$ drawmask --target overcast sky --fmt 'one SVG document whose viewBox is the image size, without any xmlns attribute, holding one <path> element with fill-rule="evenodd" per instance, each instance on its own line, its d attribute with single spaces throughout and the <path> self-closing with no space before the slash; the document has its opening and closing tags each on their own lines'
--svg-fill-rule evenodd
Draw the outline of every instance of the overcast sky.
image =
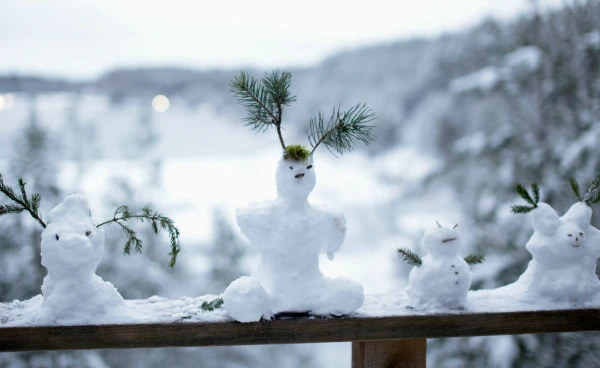
<svg viewBox="0 0 600 368">
<path fill-rule="evenodd" d="M 175 65 L 201 68 L 255 66 L 269 67 L 311 65 L 340 50 L 378 42 L 383 42 L 415 36 L 429 36 L 470 26 L 487 16 L 505 19 L 530 9 L 528 0 L 299 0 L 291 2 L 283 0 L 95 0 L 0 0 L 0 73 L 12 72 L 46 74 L 79 78 L 91 78 L 110 68 L 121 66 L 152 66 Z"/>
</svg>

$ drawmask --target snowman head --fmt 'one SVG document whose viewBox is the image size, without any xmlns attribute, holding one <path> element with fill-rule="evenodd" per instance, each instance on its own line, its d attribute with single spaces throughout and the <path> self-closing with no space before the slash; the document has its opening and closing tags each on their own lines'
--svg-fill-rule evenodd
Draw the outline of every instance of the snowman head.
<svg viewBox="0 0 600 368">
<path fill-rule="evenodd" d="M 592 210 L 585 203 L 579 202 L 572 206 L 570 210 L 560 219 L 554 209 L 549 205 L 545 203 L 538 204 L 538 208 L 532 212 L 532 222 L 534 230 L 538 236 L 543 238 L 547 244 L 564 259 L 583 257 L 585 254 L 583 250 L 585 246 L 586 232 L 588 230 Z"/>
<path fill-rule="evenodd" d="M 316 178 L 312 155 L 303 161 L 281 158 L 278 163 L 276 174 L 276 181 L 278 197 L 288 199 L 306 199 L 314 188 L 316 183 Z"/>
<path fill-rule="evenodd" d="M 41 245 L 42 263 L 51 273 L 68 273 L 76 269 L 87 269 L 94 272 L 102 257 L 104 241 L 104 232 L 93 224 L 87 198 L 80 194 L 75 194 L 65 198 L 62 203 L 50 211 L 48 224 L 43 232 Z"/>
<path fill-rule="evenodd" d="M 435 256 L 445 256 L 445 257 L 458 255 L 461 247 L 461 241 L 460 234 L 457 229 L 457 224 L 452 228 L 442 227 L 438 225 L 438 228 L 426 233 L 423 239 L 423 244 L 426 250 L 431 254 Z"/>
</svg>

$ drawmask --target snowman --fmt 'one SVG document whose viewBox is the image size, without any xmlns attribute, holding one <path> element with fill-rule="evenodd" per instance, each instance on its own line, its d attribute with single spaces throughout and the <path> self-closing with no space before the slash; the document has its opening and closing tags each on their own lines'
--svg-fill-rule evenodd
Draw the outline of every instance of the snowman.
<svg viewBox="0 0 600 368">
<path fill-rule="evenodd" d="M 596 260 L 600 255 L 600 231 L 591 225 L 592 209 L 583 202 L 576 202 L 561 218 L 551 206 L 545 203 L 539 203 L 532 213 L 532 222 L 534 233 L 526 245 L 526 249 L 531 253 L 532 258 L 526 270 L 514 284 L 505 287 L 505 291 L 512 292 L 522 298 L 534 301 L 541 297 L 554 302 L 581 303 L 588 301 L 600 293 L 600 282 L 596 274 Z"/>
<path fill-rule="evenodd" d="M 483 262 L 483 256 L 469 256 L 464 259 L 458 255 L 461 248 L 461 240 L 460 235 L 455 226 L 451 228 L 443 227 L 438 224 L 438 228 L 433 231 L 426 233 L 423 239 L 423 245 L 429 254 L 421 258 L 407 249 L 398 249 L 399 253 L 406 261 L 415 266 L 409 274 L 409 283 L 406 289 L 411 304 L 419 308 L 437 308 L 460 309 L 466 307 L 467 293 L 471 284 L 471 273 L 469 265 Z"/>
<path fill-rule="evenodd" d="M 96 227 L 92 221 L 87 199 L 81 193 L 69 196 L 49 213 L 49 221 L 42 235 L 41 247 L 42 265 L 47 268 L 48 274 L 44 279 L 42 287 L 43 300 L 42 309 L 42 319 L 60 324 L 84 324 L 99 320 L 115 320 L 125 316 L 128 309 L 122 297 L 111 283 L 104 281 L 94 273 L 103 255 L 104 241 L 104 231 Z"/>
<path fill-rule="evenodd" d="M 291 74 L 274 72 L 265 76 L 260 82 L 248 77 L 243 73 L 230 84 L 235 94 L 246 106 L 255 129 L 263 130 L 272 126 L 276 128 L 283 151 L 277 165 L 275 178 L 277 191 L 277 199 L 251 203 L 236 210 L 237 222 L 242 232 L 258 250 L 261 260 L 251 277 L 243 277 L 231 283 L 223 295 L 224 306 L 230 316 L 241 322 L 260 321 L 282 312 L 338 316 L 350 314 L 362 305 L 364 298 L 363 286 L 345 277 L 330 278 L 323 275 L 319 265 L 319 255 L 325 253 L 331 261 L 344 242 L 347 227 L 344 216 L 339 211 L 310 203 L 308 198 L 316 184 L 314 151 L 321 143 L 341 154 L 353 147 L 347 143 L 361 141 L 367 143 L 373 139 L 370 133 L 371 127 L 365 124 L 375 118 L 368 108 L 358 106 L 345 112 L 335 110 L 329 124 L 324 124 L 322 114 L 311 123 L 311 131 L 308 138 L 312 146 L 312 152 L 300 145 L 285 145 L 281 132 L 281 112 L 284 106 L 295 99 L 288 92 Z M 264 104 L 254 106 L 251 101 L 256 97 L 268 99 Z M 263 120 L 254 113 L 258 109 L 269 117 Z M 272 111 L 268 106 L 276 106 Z"/>
</svg>

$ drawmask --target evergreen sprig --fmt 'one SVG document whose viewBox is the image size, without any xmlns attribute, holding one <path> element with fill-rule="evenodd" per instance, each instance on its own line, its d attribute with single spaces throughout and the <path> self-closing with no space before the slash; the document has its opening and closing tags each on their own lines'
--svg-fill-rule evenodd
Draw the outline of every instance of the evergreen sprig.
<svg viewBox="0 0 600 368">
<path fill-rule="evenodd" d="M 201 309 L 205 311 L 213 311 L 216 309 L 220 308 L 223 304 L 224 303 L 223 299 L 219 297 L 209 302 L 203 302 L 201 306 Z"/>
<path fill-rule="evenodd" d="M 517 214 L 526 213 L 530 212 L 536 208 L 538 204 L 540 198 L 539 191 L 539 185 L 534 181 L 531 185 L 532 191 L 531 195 L 527 190 L 527 189 L 520 184 L 516 184 L 516 192 L 530 205 L 514 205 L 511 207 L 512 213 Z"/>
<path fill-rule="evenodd" d="M 18 182 L 20 194 L 15 193 L 13 189 L 5 184 L 3 180 L 2 174 L 0 174 L 0 191 L 15 203 L 13 204 L 0 205 L 0 216 L 10 214 L 17 214 L 26 211 L 39 223 L 42 228 L 46 228 L 46 225 L 39 213 L 39 209 L 41 201 L 41 196 L 37 193 L 32 194 L 29 199 L 25 188 L 26 184 L 21 177 Z"/>
<path fill-rule="evenodd" d="M 142 240 L 137 237 L 137 233 L 131 228 L 126 225 L 127 220 L 136 220 L 142 222 L 148 221 L 151 225 L 153 231 L 157 236 L 161 229 L 165 231 L 169 234 L 171 251 L 169 254 L 171 257 L 169 264 L 170 267 L 175 267 L 177 256 L 180 250 L 179 239 L 179 231 L 173 220 L 157 212 L 152 211 L 149 207 L 144 207 L 141 214 L 133 215 L 128 206 L 119 206 L 115 212 L 112 219 L 104 222 L 97 225 L 98 228 L 114 222 L 119 225 L 126 234 L 128 238 L 124 248 L 124 254 L 130 255 L 132 246 L 138 254 L 142 252 L 143 244 Z"/>
<path fill-rule="evenodd" d="M 406 248 L 402 248 L 397 250 L 399 256 L 402 257 L 403 261 L 407 262 L 410 265 L 418 267 L 422 265 L 422 261 L 420 257 L 417 254 Z"/>
<path fill-rule="evenodd" d="M 569 179 L 569 183 L 571 188 L 576 196 L 579 200 L 579 201 L 583 201 L 583 199 L 580 193 L 580 187 L 578 182 L 575 177 L 570 177 Z"/>
<path fill-rule="evenodd" d="M 266 132 L 272 127 L 276 128 L 282 148 L 286 149 L 281 130 L 283 107 L 288 105 L 292 102 L 296 101 L 296 97 L 291 94 L 289 90 L 291 84 L 292 76 L 290 72 L 286 72 L 274 71 L 266 74 L 259 80 L 242 71 L 239 76 L 235 77 L 229 84 L 232 93 L 237 99 L 246 109 L 248 116 L 243 119 L 245 126 L 251 126 L 252 130 L 260 132 Z"/>
<path fill-rule="evenodd" d="M 376 118 L 375 113 L 364 104 L 359 104 L 346 111 L 342 111 L 339 106 L 333 109 L 331 116 L 326 121 L 324 113 L 320 111 L 317 116 L 311 119 L 309 125 L 308 138 L 312 148 L 311 155 L 320 144 L 324 144 L 330 152 L 334 151 L 338 154 L 342 155 L 347 152 L 352 150 L 355 145 L 359 143 L 363 143 L 367 145 L 376 138 L 372 135 L 373 126 L 367 124 Z"/>
<path fill-rule="evenodd" d="M 582 201 L 586 203 L 589 207 L 593 204 L 598 203 L 600 200 L 600 176 L 599 174 L 593 181 L 583 197 Z"/>
<path fill-rule="evenodd" d="M 485 260 L 485 259 L 484 255 L 468 255 L 468 256 L 464 258 L 465 262 L 470 265 L 479 264 L 483 263 Z"/>
</svg>

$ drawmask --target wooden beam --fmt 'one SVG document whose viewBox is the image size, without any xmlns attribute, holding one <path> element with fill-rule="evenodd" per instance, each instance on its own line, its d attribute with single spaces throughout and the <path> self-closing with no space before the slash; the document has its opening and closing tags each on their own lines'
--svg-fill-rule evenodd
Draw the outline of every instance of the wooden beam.
<svg viewBox="0 0 600 368">
<path fill-rule="evenodd" d="M 0 351 L 20 351 L 43 350 L 167 347 L 304 343 L 438 338 L 445 337 L 550 333 L 600 330 L 600 309 L 577 309 L 570 310 L 536 311 L 496 313 L 431 314 L 375 318 L 365 318 L 313 319 L 308 318 L 279 320 L 254 323 L 223 322 L 203 323 L 174 323 L 152 324 L 67 326 L 0 328 Z"/>
<path fill-rule="evenodd" d="M 426 339 L 419 339 L 417 340 L 396 340 L 356 341 L 352 343 L 352 368 L 426 368 Z"/>
</svg>

